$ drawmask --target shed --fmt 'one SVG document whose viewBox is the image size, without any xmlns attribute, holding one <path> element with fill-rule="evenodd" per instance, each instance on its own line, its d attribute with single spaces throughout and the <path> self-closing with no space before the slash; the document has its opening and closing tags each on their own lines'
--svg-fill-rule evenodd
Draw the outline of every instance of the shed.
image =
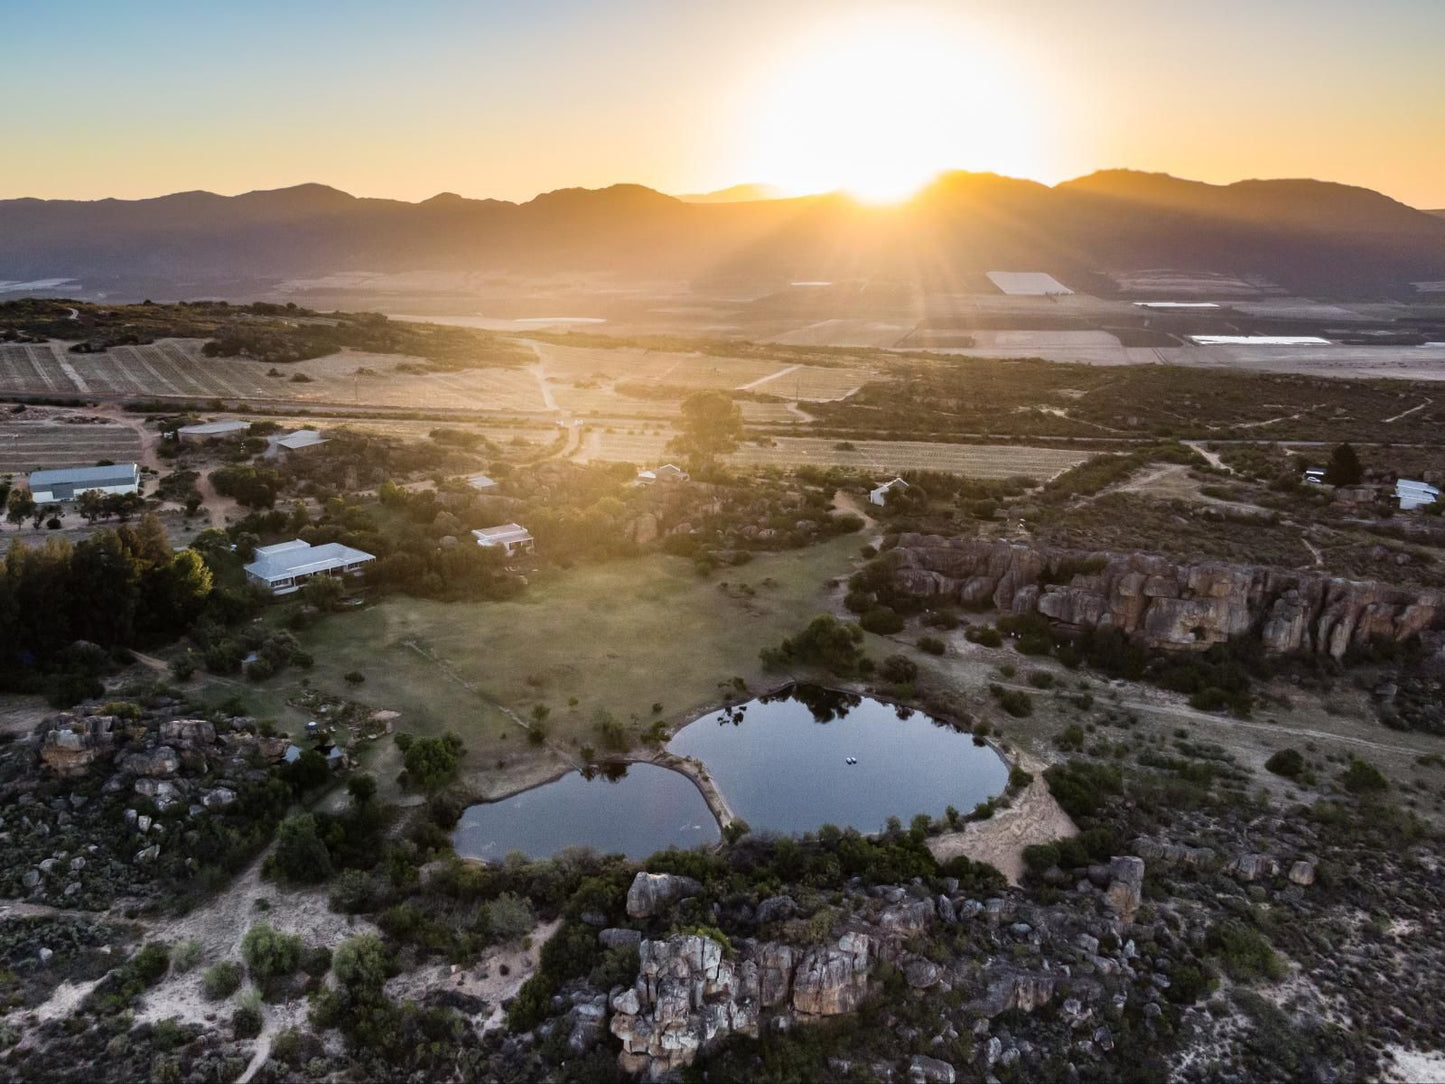
<svg viewBox="0 0 1445 1084">
<path fill-rule="evenodd" d="M 36 504 L 44 504 L 70 501 L 86 492 L 98 492 L 106 494 L 129 494 L 138 492 L 140 483 L 140 470 L 136 462 L 103 466 L 40 470 L 29 474 L 29 488 Z"/>
<path fill-rule="evenodd" d="M 268 436 L 269 447 L 267 453 L 272 456 L 302 453 L 313 451 L 327 442 L 319 431 L 312 429 L 304 429 L 285 434 Z"/>
<path fill-rule="evenodd" d="M 870 491 L 869 499 L 871 504 L 884 507 L 890 494 L 896 491 L 900 492 L 909 488 L 908 483 L 899 477 L 895 477 L 889 481 L 881 483 Z"/>
<path fill-rule="evenodd" d="M 240 420 L 216 421 L 185 426 L 177 429 L 177 436 L 180 441 L 186 443 L 198 443 L 212 439 L 227 439 L 239 436 L 249 431 L 250 423 Z"/>
<path fill-rule="evenodd" d="M 1402 510 L 1411 510 L 1430 505 L 1439 500 L 1441 492 L 1439 488 L 1422 481 L 1399 479 L 1396 484 L 1395 495 Z"/>
<path fill-rule="evenodd" d="M 483 492 L 495 489 L 499 484 L 497 481 L 484 474 L 480 474 L 466 478 L 468 485 L 475 490 Z"/>
<path fill-rule="evenodd" d="M 637 476 L 637 482 L 644 485 L 656 482 L 676 482 L 687 481 L 690 477 L 688 473 L 675 465 L 668 463 L 653 469 L 640 471 Z"/>
</svg>

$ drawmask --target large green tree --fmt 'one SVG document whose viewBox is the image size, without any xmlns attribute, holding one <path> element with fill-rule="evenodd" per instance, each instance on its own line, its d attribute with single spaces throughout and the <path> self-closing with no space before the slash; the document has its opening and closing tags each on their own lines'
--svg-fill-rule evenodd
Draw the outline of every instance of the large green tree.
<svg viewBox="0 0 1445 1084">
<path fill-rule="evenodd" d="M 679 435 L 669 441 L 668 449 L 685 455 L 692 464 L 709 464 L 716 456 L 726 454 L 736 449 L 743 436 L 743 422 L 740 408 L 725 391 L 711 390 L 693 394 L 683 401 Z"/>
<path fill-rule="evenodd" d="M 1363 469 L 1357 454 L 1349 443 L 1342 443 L 1334 448 L 1325 472 L 1325 483 L 1335 486 L 1350 486 L 1357 485 L 1363 480 Z"/>
</svg>

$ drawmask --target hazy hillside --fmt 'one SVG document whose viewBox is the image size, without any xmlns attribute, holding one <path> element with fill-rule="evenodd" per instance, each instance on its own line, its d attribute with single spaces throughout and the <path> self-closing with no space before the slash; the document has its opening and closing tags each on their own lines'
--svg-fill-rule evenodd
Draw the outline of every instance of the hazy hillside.
<svg viewBox="0 0 1445 1084">
<path fill-rule="evenodd" d="M 1368 190 L 1309 180 L 1250 181 L 1218 187 L 1154 174 L 1109 170 L 1052 187 L 988 174 L 947 174 L 905 205 L 867 208 L 839 195 L 740 201 L 715 192 L 718 202 L 692 203 L 635 185 L 553 191 L 521 204 L 443 194 L 420 203 L 357 198 L 322 184 L 229 197 L 194 191 L 140 201 L 0 201 L 0 280 L 72 276 L 89 282 L 161 282 L 182 293 L 229 280 L 259 281 L 338 271 L 475 270 L 524 273 L 603 272 L 626 278 L 761 279 L 910 276 L 946 287 L 982 270 L 1008 268 L 1083 274 L 1099 270 L 1166 267 L 1266 276 L 1296 290 L 1373 295 L 1413 280 L 1445 277 L 1445 221 Z"/>
</svg>

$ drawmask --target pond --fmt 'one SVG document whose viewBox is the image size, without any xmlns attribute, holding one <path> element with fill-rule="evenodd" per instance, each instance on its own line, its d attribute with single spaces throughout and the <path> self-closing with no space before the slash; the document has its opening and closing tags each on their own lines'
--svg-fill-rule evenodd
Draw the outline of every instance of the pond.
<svg viewBox="0 0 1445 1084">
<path fill-rule="evenodd" d="M 971 735 L 916 711 L 871 699 L 810 686 L 797 686 L 777 696 L 763 698 L 696 720 L 677 733 L 668 745 L 669 751 L 701 760 L 734 812 L 754 829 L 794 835 L 830 824 L 870 833 L 882 830 L 891 815 L 906 823 L 918 812 L 940 817 L 950 804 L 963 813 L 1007 788 L 1008 766 L 991 747 L 974 745 Z"/>
<path fill-rule="evenodd" d="M 569 846 L 589 846 L 601 853 L 621 853 L 636 860 L 673 845 L 684 848 L 716 842 L 721 837 L 716 822 L 693 782 L 682 774 L 652 764 L 630 764 L 601 769 L 590 779 L 575 770 L 554 781 L 495 802 L 473 805 L 464 812 L 452 839 L 459 856 L 498 862 L 510 851 L 518 850 L 533 858 L 546 858 Z"/>
</svg>

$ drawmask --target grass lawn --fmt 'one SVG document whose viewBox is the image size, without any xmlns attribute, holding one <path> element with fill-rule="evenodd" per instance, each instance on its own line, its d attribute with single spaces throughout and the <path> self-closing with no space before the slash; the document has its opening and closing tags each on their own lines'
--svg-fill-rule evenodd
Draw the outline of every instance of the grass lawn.
<svg viewBox="0 0 1445 1084">
<path fill-rule="evenodd" d="M 506 759 L 509 776 L 544 753 L 528 745 L 525 733 L 495 705 L 503 705 L 530 720 L 534 704 L 547 705 L 550 739 L 575 748 L 588 743 L 601 750 L 595 727 L 604 712 L 638 733 L 660 718 L 675 728 L 721 697 L 719 685 L 741 676 L 753 689 L 776 681 L 759 666 L 758 650 L 798 631 L 812 616 L 829 608 L 827 580 L 850 573 L 864 537 L 851 534 L 807 549 L 760 557 L 746 565 L 699 578 L 690 560 L 658 555 L 543 574 L 516 601 L 456 605 L 394 596 L 360 611 L 333 615 L 298 636 L 317 661 L 310 674 L 291 669 L 265 684 L 239 689 L 252 711 L 295 733 L 306 720 L 284 703 L 306 676 L 314 687 L 402 713 L 397 728 L 430 735 L 453 730 L 468 744 L 468 766 L 474 771 Z M 366 676 L 361 685 L 349 685 L 342 676 L 355 669 Z"/>
</svg>

